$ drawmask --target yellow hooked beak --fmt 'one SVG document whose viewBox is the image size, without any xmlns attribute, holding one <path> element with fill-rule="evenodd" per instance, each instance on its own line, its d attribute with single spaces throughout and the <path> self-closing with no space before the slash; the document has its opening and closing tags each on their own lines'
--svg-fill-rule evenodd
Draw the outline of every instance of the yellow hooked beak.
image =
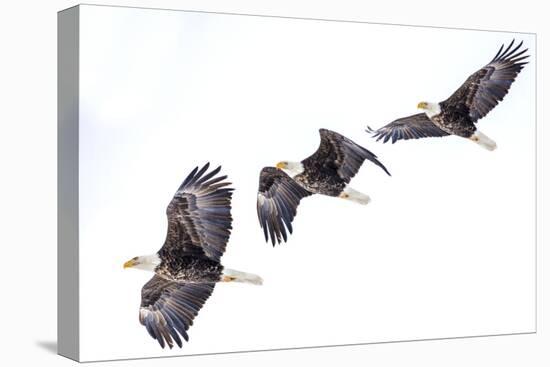
<svg viewBox="0 0 550 367">
<path fill-rule="evenodd" d="M 426 102 L 420 102 L 419 104 L 418 102 L 417 108 L 420 109 L 427 109 L 428 105 Z"/>
<path fill-rule="evenodd" d="M 124 269 L 133 267 L 138 264 L 138 261 L 134 258 L 124 263 L 123 267 Z"/>
<path fill-rule="evenodd" d="M 280 162 L 276 164 L 276 166 L 278 169 L 282 169 L 287 167 L 287 164 L 284 162 Z"/>
</svg>

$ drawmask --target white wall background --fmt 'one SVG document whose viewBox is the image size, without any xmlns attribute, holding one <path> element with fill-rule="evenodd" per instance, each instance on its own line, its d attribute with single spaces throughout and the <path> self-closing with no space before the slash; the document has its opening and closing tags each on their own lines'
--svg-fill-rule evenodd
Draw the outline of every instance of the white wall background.
<svg viewBox="0 0 550 367">
<path fill-rule="evenodd" d="M 81 360 L 94 360 L 462 336 L 535 331 L 535 150 L 535 84 L 532 64 L 522 72 L 505 101 L 478 126 L 501 145 L 493 154 L 459 138 L 425 140 L 382 146 L 363 132 L 367 122 L 377 126 L 415 111 L 418 100 L 444 100 L 473 72 L 491 60 L 501 44 L 519 38 L 534 51 L 533 35 L 377 25 L 85 6 L 81 11 L 81 163 L 80 168 Z M 233 202 L 234 229 L 223 264 L 261 274 L 266 280 L 262 288 L 220 285 L 201 311 L 183 350 L 162 351 L 137 321 L 140 290 L 151 274 L 122 271 L 121 263 L 132 256 L 156 252 L 164 239 L 166 229 L 165 206 L 190 169 L 207 161 L 222 165 L 237 189 Z M 339 131 L 374 151 L 393 173 L 393 179 L 371 164 L 365 164 L 352 186 L 373 196 L 372 206 L 364 207 L 326 197 L 304 199 L 295 222 L 295 233 L 287 245 L 274 249 L 265 243 L 257 222 L 255 204 L 259 170 L 280 160 L 301 160 L 317 149 L 319 126 Z M 437 44 L 439 52 L 425 52 Z"/>
<path fill-rule="evenodd" d="M 0 33 L 4 50 L 0 63 L 2 109 L 0 113 L 4 133 L 0 137 L 0 153 L 5 178 L 2 182 L 0 215 L 3 223 L 1 234 L 5 260 L 0 271 L 4 279 L 2 296 L 3 332 L 0 337 L 3 347 L 2 360 L 11 365 L 35 363 L 59 365 L 68 365 L 73 363 L 55 355 L 55 300 L 55 124 L 56 11 L 75 4 L 60 0 L 49 2 L 6 3 L 2 5 Z M 548 294 L 541 287 L 548 273 L 541 272 L 543 261 L 548 259 L 547 252 L 541 251 L 543 230 L 542 213 L 548 204 L 541 191 L 543 179 L 547 175 L 539 158 L 539 234 L 538 333 L 531 335 L 375 345 L 266 353 L 259 353 L 107 363 L 103 365 L 179 365 L 206 366 L 223 364 L 234 366 L 279 365 L 283 363 L 312 363 L 330 366 L 334 364 L 392 366 L 396 365 L 449 366 L 515 366 L 519 365 L 548 366 L 548 354 L 544 352 L 549 341 L 548 318 L 542 317 Z M 538 33 L 538 112 L 539 122 L 543 121 L 543 86 L 548 82 L 546 74 L 541 73 L 545 58 L 545 39 L 548 29 L 545 13 L 538 2 L 525 1 L 519 6 L 507 6 L 501 2 L 464 1 L 456 4 L 442 4 L 436 1 L 401 2 L 389 1 L 370 6 L 364 2 L 342 0 L 337 3 L 325 1 L 231 1 L 121 1 L 116 4 L 310 17 L 477 28 L 533 31 Z M 544 154 L 541 143 L 548 132 L 541 123 L 538 136 L 539 153 Z M 483 124 L 485 132 L 493 134 L 497 125 L 486 120 Z M 503 151 L 503 139 L 497 139 L 500 146 L 496 154 Z M 377 149 L 379 155 L 386 156 L 385 150 Z M 19 270 L 23 262 L 28 272 Z M 32 257 L 27 254 L 32 247 Z"/>
</svg>

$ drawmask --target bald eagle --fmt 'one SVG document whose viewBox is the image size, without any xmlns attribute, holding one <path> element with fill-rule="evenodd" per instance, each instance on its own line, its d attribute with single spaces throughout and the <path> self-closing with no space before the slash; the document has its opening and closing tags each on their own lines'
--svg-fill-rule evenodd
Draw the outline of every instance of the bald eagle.
<svg viewBox="0 0 550 367">
<path fill-rule="evenodd" d="M 338 133 L 325 129 L 320 129 L 320 145 L 316 152 L 309 157 L 299 162 L 284 161 L 277 163 L 276 167 L 264 167 L 260 174 L 257 201 L 257 214 L 267 242 L 270 238 L 273 245 L 287 240 L 287 232 L 292 233 L 292 222 L 296 214 L 297 208 L 301 199 L 314 194 L 319 194 L 341 198 L 362 204 L 366 204 L 371 200 L 368 196 L 349 187 L 350 180 L 355 176 L 365 159 L 374 163 L 390 175 L 386 168 L 373 153 Z"/>
<path fill-rule="evenodd" d="M 367 129 L 378 140 L 382 139 L 385 144 L 390 138 L 394 144 L 397 140 L 417 139 L 427 137 L 439 137 L 454 135 L 469 139 L 489 150 L 495 150 L 496 143 L 476 128 L 475 123 L 489 113 L 504 97 L 517 76 L 527 62 L 520 62 L 530 56 L 524 54 L 528 49 L 520 50 L 523 41 L 513 48 L 514 40 L 506 48 L 502 45 L 494 58 L 485 66 L 474 73 L 446 100 L 438 103 L 420 102 L 417 107 L 424 112 L 398 119 L 377 130 Z"/>
<path fill-rule="evenodd" d="M 151 280 L 144 285 L 141 292 L 141 304 L 139 312 L 139 321 L 163 349 L 166 343 L 172 349 L 174 342 L 181 348 L 182 344 L 181 337 L 188 341 L 187 331 L 205 302 L 212 293 L 216 282 L 238 282 L 261 284 L 262 280 L 259 276 L 225 268 L 220 264 L 220 258 L 224 252 L 232 228 L 231 205 L 232 188 L 226 187 L 231 184 L 224 181 L 228 176 L 213 177 L 220 172 L 221 166 L 206 174 L 209 167 L 208 163 L 199 170 L 197 166 L 181 184 L 167 208 L 168 226 L 166 239 L 161 249 L 156 254 L 135 257 L 125 263 L 123 268 L 136 268 L 155 272 Z"/>
</svg>

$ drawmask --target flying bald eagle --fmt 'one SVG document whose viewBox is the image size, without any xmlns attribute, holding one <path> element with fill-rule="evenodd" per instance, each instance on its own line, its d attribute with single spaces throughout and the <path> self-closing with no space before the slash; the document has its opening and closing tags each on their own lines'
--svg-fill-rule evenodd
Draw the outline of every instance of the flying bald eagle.
<svg viewBox="0 0 550 367">
<path fill-rule="evenodd" d="M 371 200 L 368 196 L 349 187 L 349 183 L 358 171 L 365 159 L 369 160 L 381 168 L 389 175 L 388 171 L 373 153 L 338 133 L 325 129 L 320 129 L 320 146 L 314 154 L 300 162 L 283 161 L 278 163 L 276 167 L 264 167 L 260 174 L 257 201 L 257 212 L 261 228 L 263 229 L 266 242 L 270 238 L 273 245 L 287 240 L 287 232 L 292 233 L 292 222 L 295 216 L 300 200 L 305 197 L 316 194 L 338 197 L 362 204 L 366 204 Z"/>
<path fill-rule="evenodd" d="M 517 76 L 527 62 L 523 62 L 529 55 L 522 56 L 528 49 L 520 50 L 523 41 L 513 49 L 514 39 L 505 50 L 503 44 L 495 57 L 485 66 L 474 73 L 446 100 L 439 103 L 420 102 L 417 107 L 425 112 L 398 119 L 377 130 L 367 129 L 378 140 L 382 139 L 385 144 L 390 138 L 394 144 L 397 140 L 403 140 L 454 135 L 469 139 L 489 150 L 494 150 L 497 144 L 476 128 L 475 123 L 489 113 L 504 97 Z"/>
<path fill-rule="evenodd" d="M 166 344 L 172 349 L 174 341 L 181 349 L 182 345 L 181 336 L 188 342 L 187 331 L 197 314 L 211 294 L 217 282 L 238 282 L 261 284 L 262 280 L 259 276 L 225 268 L 220 264 L 220 258 L 224 252 L 232 228 L 231 205 L 232 188 L 226 187 L 231 184 L 224 181 L 228 176 L 213 177 L 220 172 L 221 166 L 205 174 L 209 167 L 208 163 L 199 170 L 197 166 L 183 182 L 167 207 L 168 227 L 166 239 L 161 249 L 156 254 L 135 257 L 125 263 L 124 268 L 131 267 L 155 272 L 153 278 L 143 286 L 141 293 L 141 305 L 139 313 L 139 321 L 163 349 Z"/>
</svg>

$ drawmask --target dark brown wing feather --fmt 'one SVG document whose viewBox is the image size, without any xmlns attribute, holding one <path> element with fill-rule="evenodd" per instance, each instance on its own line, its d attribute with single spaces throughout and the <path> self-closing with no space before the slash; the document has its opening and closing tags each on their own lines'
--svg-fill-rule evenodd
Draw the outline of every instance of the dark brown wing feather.
<svg viewBox="0 0 550 367">
<path fill-rule="evenodd" d="M 142 296 L 139 318 L 140 323 L 145 326 L 149 334 L 156 339 L 163 349 L 166 343 L 172 349 L 174 342 L 181 348 L 182 346 L 180 335 L 188 342 L 188 336 L 187 331 L 192 324 L 194 319 L 205 302 L 213 292 L 215 283 L 179 283 L 166 280 L 156 275 L 142 287 L 141 298 Z"/>
<path fill-rule="evenodd" d="M 204 255 L 218 262 L 224 251 L 232 229 L 231 204 L 232 188 L 228 188 L 229 182 L 224 182 L 227 176 L 213 177 L 220 172 L 221 166 L 206 174 L 210 164 L 206 164 L 202 169 L 195 168 L 183 182 L 175 194 L 166 211 L 168 219 L 168 228 L 166 240 L 159 253 L 160 258 L 185 254 L 200 256 Z"/>
<path fill-rule="evenodd" d="M 319 130 L 321 140 L 318 150 L 312 155 L 301 162 L 306 166 L 323 166 L 325 167 L 336 166 L 339 175 L 347 184 L 356 175 L 364 161 L 366 159 L 374 163 L 390 175 L 389 171 L 386 168 L 377 158 L 373 153 L 354 142 L 350 139 L 336 132 L 326 129 Z"/>
<path fill-rule="evenodd" d="M 418 139 L 428 137 L 439 137 L 448 136 L 449 134 L 439 128 L 429 119 L 425 113 L 417 114 L 398 119 L 376 130 L 372 130 L 369 126 L 367 132 L 371 133 L 377 141 L 383 139 L 383 143 L 387 143 L 390 138 L 393 144 L 398 140 Z"/>
<path fill-rule="evenodd" d="M 512 83 L 527 62 L 519 62 L 530 56 L 528 55 L 523 55 L 528 49 L 519 50 L 524 42 L 522 42 L 513 49 L 514 39 L 504 51 L 504 44 L 490 63 L 471 75 L 455 93 L 441 104 L 446 104 L 458 106 L 462 105 L 466 106 L 473 123 L 486 115 L 489 112 L 501 101 L 508 92 Z"/>
<path fill-rule="evenodd" d="M 270 238 L 273 245 L 287 240 L 286 228 L 292 234 L 292 222 L 296 214 L 299 203 L 301 199 L 312 194 L 312 193 L 304 189 L 283 171 L 273 167 L 264 167 L 260 173 L 258 194 L 257 199 L 257 212 L 260 225 L 263 230 L 266 241 Z"/>
</svg>

